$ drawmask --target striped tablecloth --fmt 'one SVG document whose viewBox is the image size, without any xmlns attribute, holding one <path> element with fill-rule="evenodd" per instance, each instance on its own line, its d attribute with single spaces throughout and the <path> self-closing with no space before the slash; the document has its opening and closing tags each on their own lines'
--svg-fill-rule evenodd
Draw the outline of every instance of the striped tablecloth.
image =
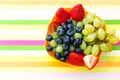
<svg viewBox="0 0 120 80">
<path fill-rule="evenodd" d="M 76 4 L 80 2 L 82 3 L 87 11 L 96 13 L 100 17 L 105 20 L 107 26 L 107 30 L 111 29 L 115 29 L 117 31 L 116 34 L 120 39 L 120 1 L 118 0 L 1 0 L 0 3 L 0 80 L 50 80 L 48 79 L 55 80 L 99 80 L 97 79 L 106 80 L 104 79 L 109 80 L 107 79 L 114 80 L 120 80 L 120 41 L 117 45 L 113 45 L 113 51 L 109 53 L 103 54 L 99 62 L 95 68 L 91 70 L 89 70 L 85 67 L 80 67 L 70 66 L 57 61 L 49 56 L 46 51 L 44 46 L 43 45 L 47 28 L 48 24 L 49 24 L 50 20 L 58 8 L 62 6 L 63 7 L 71 7 Z"/>
</svg>

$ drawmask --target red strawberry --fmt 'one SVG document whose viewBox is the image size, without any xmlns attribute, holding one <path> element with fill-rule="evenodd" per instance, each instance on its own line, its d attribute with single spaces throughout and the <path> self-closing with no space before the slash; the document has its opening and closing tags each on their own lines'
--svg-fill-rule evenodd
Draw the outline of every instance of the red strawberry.
<svg viewBox="0 0 120 80">
<path fill-rule="evenodd" d="M 67 11 L 63 8 L 59 8 L 56 13 L 55 17 L 56 17 L 55 21 L 60 24 L 60 23 L 68 21 L 66 20 L 69 19 L 70 15 L 68 11 Z"/>
<path fill-rule="evenodd" d="M 70 14 L 72 18 L 73 19 L 79 21 L 83 19 L 85 14 L 84 9 L 82 5 L 83 4 L 78 4 L 73 7 L 72 8 L 70 12 Z"/>
<path fill-rule="evenodd" d="M 68 61 L 70 64 L 77 65 L 81 65 L 83 62 L 83 55 L 75 52 L 71 52 L 68 57 Z"/>
<path fill-rule="evenodd" d="M 88 69 L 92 69 L 94 66 L 95 68 L 95 66 L 97 63 L 99 59 L 100 58 L 92 55 L 87 55 L 85 56 L 84 57 L 84 62 L 86 66 Z"/>
</svg>

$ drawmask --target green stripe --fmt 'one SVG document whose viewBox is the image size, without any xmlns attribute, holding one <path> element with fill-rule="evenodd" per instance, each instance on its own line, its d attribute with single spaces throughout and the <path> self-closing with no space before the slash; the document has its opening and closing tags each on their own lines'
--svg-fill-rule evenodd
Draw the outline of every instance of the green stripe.
<svg viewBox="0 0 120 80">
<path fill-rule="evenodd" d="M 49 24 L 50 20 L 0 20 L 0 24 Z M 106 24 L 120 24 L 120 20 L 104 20 Z"/>
<path fill-rule="evenodd" d="M 120 61 L 120 56 L 102 56 L 100 59 L 100 61 L 108 61 L 109 63 L 109 61 L 113 62 L 117 61 L 116 62 Z"/>
<path fill-rule="evenodd" d="M 115 50 L 120 50 L 120 46 L 112 46 L 112 49 Z"/>
<path fill-rule="evenodd" d="M 104 20 L 106 24 L 120 24 L 120 20 Z"/>
<path fill-rule="evenodd" d="M 0 20 L 0 24 L 49 24 L 50 20 Z"/>
<path fill-rule="evenodd" d="M 0 50 L 45 50 L 45 47 L 43 46 L 0 46 Z"/>
<path fill-rule="evenodd" d="M 3 46 L 5 45 L 1 45 L 0 48 L 0 50 L 45 50 L 45 47 L 43 46 L 16 46 L 12 45 L 14 46 L 7 45 Z M 120 46 L 113 46 L 113 50 L 120 50 Z"/>
</svg>

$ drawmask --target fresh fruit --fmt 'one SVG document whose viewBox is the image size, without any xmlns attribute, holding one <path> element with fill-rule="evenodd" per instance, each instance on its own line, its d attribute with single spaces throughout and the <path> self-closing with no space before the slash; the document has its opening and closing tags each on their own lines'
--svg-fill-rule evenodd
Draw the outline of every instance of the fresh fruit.
<svg viewBox="0 0 120 80">
<path fill-rule="evenodd" d="M 51 35 L 47 35 L 46 38 L 47 41 L 51 41 L 52 40 L 52 36 Z"/>
<path fill-rule="evenodd" d="M 57 32 L 53 32 L 52 35 L 53 40 L 54 39 L 58 38 L 58 33 Z"/>
<path fill-rule="evenodd" d="M 83 39 L 82 42 L 80 46 L 81 49 L 84 50 L 87 48 L 87 45 L 85 41 Z"/>
<path fill-rule="evenodd" d="M 46 48 L 48 51 L 52 51 L 53 48 L 52 47 L 48 45 Z"/>
<path fill-rule="evenodd" d="M 81 65 L 83 62 L 83 55 L 75 52 L 71 52 L 70 54 L 69 52 L 68 61 L 69 63 L 75 65 Z"/>
<path fill-rule="evenodd" d="M 75 39 L 80 38 L 82 38 L 82 34 L 78 33 L 75 33 L 74 36 Z"/>
<path fill-rule="evenodd" d="M 56 16 L 55 21 L 60 24 L 61 23 L 67 21 L 68 18 L 69 20 L 70 15 L 68 11 L 67 11 L 63 8 L 62 7 L 58 9 L 55 15 Z"/>
<path fill-rule="evenodd" d="M 57 44 L 62 44 L 63 41 L 62 38 L 57 38 L 56 41 Z"/>
<path fill-rule="evenodd" d="M 56 52 L 61 53 L 63 52 L 63 48 L 62 45 L 57 45 L 56 50 Z"/>
<path fill-rule="evenodd" d="M 99 52 L 99 45 L 98 44 L 94 44 L 92 48 L 92 55 L 97 56 Z"/>
<path fill-rule="evenodd" d="M 63 28 L 59 28 L 57 31 L 57 32 L 59 36 L 62 36 L 66 33 L 65 32 Z"/>
<path fill-rule="evenodd" d="M 50 46 L 54 48 L 54 47 L 58 46 L 57 45 L 55 40 L 51 40 L 49 44 L 50 44 Z"/>
<path fill-rule="evenodd" d="M 119 40 L 119 39 L 116 35 L 116 34 L 115 30 L 107 30 L 106 27 L 105 22 L 94 13 L 92 13 L 85 11 L 81 4 L 78 4 L 72 8 L 59 8 L 51 21 L 50 25 L 49 23 L 46 39 L 45 42 L 45 46 L 47 51 L 50 55 L 54 57 L 60 61 L 75 65 L 80 66 L 84 64 L 86 64 L 84 66 L 88 67 L 88 69 L 92 69 L 96 64 L 97 63 L 102 52 L 104 53 L 111 52 L 112 50 L 112 45 L 110 44 L 116 44 Z M 83 62 L 83 56 L 84 58 L 84 63 Z"/>
<path fill-rule="evenodd" d="M 84 55 L 83 61 L 84 59 L 84 63 L 88 69 L 92 69 L 97 63 L 99 59 L 98 55 L 97 57 L 92 55 L 86 55 L 85 57 Z"/>
<path fill-rule="evenodd" d="M 101 23 L 101 20 L 97 17 L 96 16 L 93 22 L 93 26 L 97 28 L 99 28 Z"/>
<path fill-rule="evenodd" d="M 85 14 L 84 9 L 82 5 L 83 4 L 78 4 L 73 7 L 72 8 L 70 12 L 70 15 L 72 19 L 79 21 L 83 19 Z"/>
<path fill-rule="evenodd" d="M 66 60 L 66 57 L 63 57 L 63 56 L 59 59 L 63 62 L 67 61 Z"/>
<path fill-rule="evenodd" d="M 90 54 L 92 50 L 92 46 L 88 46 L 84 51 L 84 54 L 89 55 Z"/>
<path fill-rule="evenodd" d="M 106 34 L 103 28 L 99 28 L 97 32 L 97 36 L 99 39 L 100 40 L 104 40 L 106 36 Z"/>
</svg>

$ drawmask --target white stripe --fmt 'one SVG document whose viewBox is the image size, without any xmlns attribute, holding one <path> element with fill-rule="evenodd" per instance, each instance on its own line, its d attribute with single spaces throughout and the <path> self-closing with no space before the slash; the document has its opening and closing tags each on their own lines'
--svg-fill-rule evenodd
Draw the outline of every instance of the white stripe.
<svg viewBox="0 0 120 80">
<path fill-rule="evenodd" d="M 56 8 L 55 10 L 50 9 L 52 10 L 0 10 L 0 20 L 50 20 L 55 13 L 56 12 Z M 95 13 L 103 19 L 120 19 L 119 13 L 120 15 L 120 9 L 109 9 L 111 10 L 107 9 L 103 10 L 105 9 L 95 9 L 97 10 L 92 9 L 87 11 L 92 12 L 94 12 Z"/>
<path fill-rule="evenodd" d="M 47 52 L 45 51 L 47 50 L 0 50 L 0 56 L 49 56 Z"/>
<path fill-rule="evenodd" d="M 40 34 L 39 35 L 47 33 L 46 32 L 46 30 L 0 30 L 0 35 L 35 35 L 38 34 L 36 35 Z"/>
<path fill-rule="evenodd" d="M 45 35 L 47 31 L 48 30 L 0 30 L 0 36 L 5 35 L 24 35 L 22 36 L 27 35 Z M 119 36 L 120 38 L 120 30 L 116 30 L 116 36 Z"/>
<path fill-rule="evenodd" d="M 49 56 L 47 52 L 45 51 L 47 50 L 0 50 L 0 56 Z M 108 53 L 102 53 L 102 56 L 120 56 L 120 50 L 113 50 L 112 52 Z"/>
<path fill-rule="evenodd" d="M 102 56 L 120 56 L 120 50 L 113 50 L 112 52 L 104 53 L 102 53 Z"/>
</svg>

